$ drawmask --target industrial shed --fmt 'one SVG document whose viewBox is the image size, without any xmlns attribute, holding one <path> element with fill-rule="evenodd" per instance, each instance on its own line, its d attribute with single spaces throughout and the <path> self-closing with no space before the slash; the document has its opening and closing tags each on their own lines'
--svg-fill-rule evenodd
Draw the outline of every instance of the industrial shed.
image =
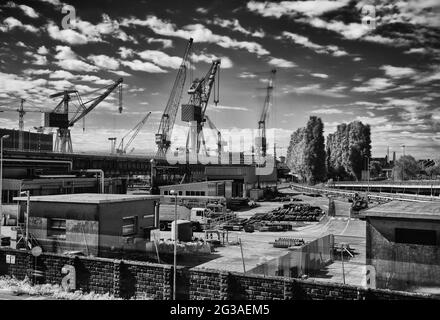
<svg viewBox="0 0 440 320">
<path fill-rule="evenodd" d="M 160 196 L 104 194 L 82 193 L 84 194 L 72 194 L 41 196 L 30 197 L 29 231 L 37 240 L 43 250 L 49 252 L 64 253 L 70 251 L 79 251 L 86 255 L 109 257 L 121 257 L 125 254 L 142 254 L 145 250 L 145 245 L 150 239 L 150 231 L 158 227 L 159 217 L 159 206 Z M 19 201 L 21 216 L 23 222 L 27 203 L 27 197 L 18 197 L 13 199 Z"/>
<path fill-rule="evenodd" d="M 366 238 L 367 265 L 373 266 L 376 274 L 376 287 L 381 288 L 400 290 L 427 291 L 425 290 L 440 292 L 440 206 L 438 202 L 419 202 L 394 201 L 369 209 L 365 213 L 367 223 Z"/>
</svg>

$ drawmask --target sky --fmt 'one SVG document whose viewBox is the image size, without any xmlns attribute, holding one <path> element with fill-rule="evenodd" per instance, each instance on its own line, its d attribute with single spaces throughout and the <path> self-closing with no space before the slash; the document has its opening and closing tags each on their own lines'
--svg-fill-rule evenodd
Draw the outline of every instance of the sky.
<svg viewBox="0 0 440 320">
<path fill-rule="evenodd" d="M 73 151 L 109 151 L 109 137 L 116 137 L 118 141 L 150 111 L 151 115 L 132 145 L 135 153 L 141 154 L 155 150 L 154 139 L 189 37 L 195 38 L 191 58 L 192 68 L 187 80 L 181 103 L 188 103 L 190 79 L 205 76 L 213 59 L 221 58 L 220 79 L 220 103 L 216 106 L 210 101 L 206 113 L 224 135 L 255 135 L 265 96 L 265 88 L 271 69 L 276 69 L 272 104 L 267 125 L 273 137 L 268 149 L 276 142 L 278 155 L 286 153 L 291 133 L 305 124 L 310 116 L 322 117 L 325 135 L 334 132 L 337 124 L 358 120 L 371 125 L 373 157 L 384 157 L 388 148 L 400 155 L 404 143 L 406 152 L 418 158 L 440 158 L 440 0 L 378 1 L 319 0 L 313 1 L 134 1 L 98 0 L 92 1 L 31 0 L 27 1 L 2 1 L 0 7 L 0 111 L 0 127 L 18 129 L 18 108 L 21 98 L 25 99 L 25 127 L 27 131 L 41 125 L 41 110 L 52 111 L 60 100 L 48 98 L 52 93 L 75 88 L 84 100 L 95 97 L 102 91 L 95 91 L 123 77 L 123 112 L 118 114 L 118 93 L 113 93 L 72 129 Z M 186 137 L 187 127 L 178 114 L 173 139 L 176 145 Z M 65 29 L 62 22 L 68 12 L 63 10 L 67 4 L 75 8 L 75 18 L 68 20 L 70 28 Z M 374 21 L 368 18 L 374 12 Z"/>
</svg>

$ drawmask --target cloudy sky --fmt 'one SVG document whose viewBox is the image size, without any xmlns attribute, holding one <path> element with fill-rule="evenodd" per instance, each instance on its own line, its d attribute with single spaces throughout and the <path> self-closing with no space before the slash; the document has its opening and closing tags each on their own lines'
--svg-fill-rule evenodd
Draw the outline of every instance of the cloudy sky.
<svg viewBox="0 0 440 320">
<path fill-rule="evenodd" d="M 104 151 L 109 149 L 108 137 L 122 138 L 149 110 L 152 115 L 133 144 L 137 153 L 154 149 L 154 137 L 189 36 L 195 38 L 191 59 L 194 67 L 193 78 L 206 74 L 213 59 L 221 57 L 220 100 L 219 106 L 209 105 L 207 113 L 219 129 L 228 132 L 238 130 L 248 133 L 256 127 L 263 106 L 266 81 L 272 67 L 277 69 L 273 105 L 268 126 L 275 129 L 275 137 L 280 153 L 285 153 L 291 132 L 304 125 L 311 114 L 323 118 L 326 134 L 334 131 L 338 123 L 359 120 L 372 126 L 373 156 L 384 156 L 388 147 L 399 154 L 404 143 L 407 151 L 419 158 L 438 158 L 440 149 L 440 0 L 382 1 L 284 1 L 280 2 L 258 1 L 169 1 L 99 0 L 93 1 L 25 0 L 0 3 L 0 85 L 1 127 L 18 128 L 18 115 L 15 111 L 21 98 L 26 98 L 25 109 L 29 111 L 54 109 L 58 101 L 49 98 L 50 93 L 76 88 L 85 100 L 96 96 L 95 90 L 104 87 L 120 77 L 124 79 L 124 111 L 119 115 L 117 95 L 113 93 L 85 119 L 85 132 L 79 122 L 72 131 L 73 146 L 76 151 Z M 65 4 L 76 8 L 76 19 L 71 22 L 71 29 L 63 29 L 62 20 L 66 14 L 62 11 Z M 41 125 L 41 112 L 28 112 L 25 116 L 26 130 Z M 362 24 L 368 5 L 375 5 L 376 28 Z M 186 127 L 178 115 L 176 135 L 184 136 Z M 189 99 L 185 91 L 182 104 Z"/>
</svg>

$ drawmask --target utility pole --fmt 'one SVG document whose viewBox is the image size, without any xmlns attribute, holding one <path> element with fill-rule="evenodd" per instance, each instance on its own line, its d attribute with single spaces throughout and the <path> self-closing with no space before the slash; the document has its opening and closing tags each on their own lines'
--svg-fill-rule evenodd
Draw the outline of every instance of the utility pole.
<svg viewBox="0 0 440 320">
<path fill-rule="evenodd" d="M 2 206 L 3 192 L 3 148 L 3 140 L 9 138 L 9 135 L 5 135 L 0 138 L 0 183 L 0 230 L 3 223 L 3 210 Z"/>
</svg>

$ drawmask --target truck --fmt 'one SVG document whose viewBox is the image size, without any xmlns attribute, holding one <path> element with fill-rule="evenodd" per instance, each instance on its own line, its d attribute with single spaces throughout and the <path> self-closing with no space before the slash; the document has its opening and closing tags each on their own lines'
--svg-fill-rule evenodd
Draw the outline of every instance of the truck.
<svg viewBox="0 0 440 320">
<path fill-rule="evenodd" d="M 226 213 L 219 209 L 221 207 L 213 208 L 212 209 L 210 205 L 206 208 L 198 207 L 189 208 L 183 205 L 177 205 L 177 220 L 187 220 L 192 222 L 192 227 L 193 231 L 202 231 L 209 228 L 218 221 L 224 221 L 230 219 L 236 216 L 234 214 Z M 161 204 L 159 208 L 159 226 L 161 231 L 170 230 L 171 228 L 171 224 L 174 220 L 175 216 L 175 205 Z"/>
</svg>

